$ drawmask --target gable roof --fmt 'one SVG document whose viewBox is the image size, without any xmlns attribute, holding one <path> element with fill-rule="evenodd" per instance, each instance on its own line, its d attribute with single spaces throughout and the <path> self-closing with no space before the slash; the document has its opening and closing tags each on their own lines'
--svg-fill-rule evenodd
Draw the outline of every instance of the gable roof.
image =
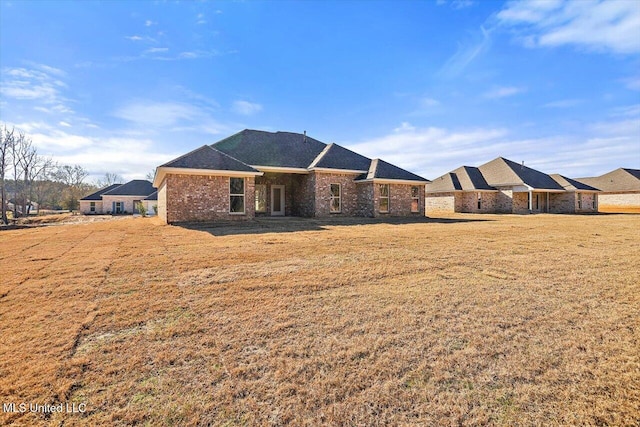
<svg viewBox="0 0 640 427">
<path fill-rule="evenodd" d="M 371 159 L 354 152 L 337 144 L 331 143 L 319 154 L 309 166 L 309 168 L 324 168 L 348 170 L 357 170 L 368 171 L 371 163 Z"/>
<path fill-rule="evenodd" d="M 526 185 L 534 189 L 555 190 L 563 190 L 562 186 L 548 175 L 536 170 L 501 157 L 499 157 L 493 160 L 478 167 L 478 168 L 490 186 L 513 185 Z"/>
<path fill-rule="evenodd" d="M 480 190 L 491 191 L 495 191 L 496 189 L 488 184 L 479 169 L 475 167 L 466 166 L 462 166 L 434 180 L 427 185 L 427 192 L 470 191 L 476 191 Z"/>
<path fill-rule="evenodd" d="M 430 181 L 426 179 L 410 172 L 391 164 L 380 159 L 373 159 L 367 173 L 361 175 L 356 178 L 356 181 L 372 180 L 376 179 L 387 180 L 416 181 L 427 184 Z"/>
<path fill-rule="evenodd" d="M 599 191 L 598 189 L 578 181 L 564 176 L 559 174 L 551 174 L 550 176 L 560 185 L 567 191 L 575 191 L 579 190 L 584 191 Z"/>
<path fill-rule="evenodd" d="M 110 190 L 103 193 L 102 196 L 147 196 L 151 194 L 156 191 L 151 182 L 144 180 L 132 180 L 115 188 Z"/>
<path fill-rule="evenodd" d="M 160 166 L 161 167 L 196 169 L 203 169 L 248 172 L 259 172 L 245 163 L 235 158 L 208 145 L 205 145 L 201 147 Z"/>
<path fill-rule="evenodd" d="M 598 177 L 582 178 L 578 178 L 577 181 L 596 188 L 602 191 L 608 192 L 631 191 L 640 191 L 640 170 L 636 169 L 619 168 Z"/>
<path fill-rule="evenodd" d="M 122 185 L 123 184 L 116 183 L 118 184 L 112 184 L 97 191 L 79 200 L 86 201 L 101 201 L 102 199 L 102 194 L 109 191 L 114 189 Z"/>
<path fill-rule="evenodd" d="M 212 147 L 235 158 L 249 165 L 296 168 L 302 168 L 306 169 L 325 148 L 326 144 L 302 134 L 287 132 L 270 132 L 246 129 L 212 145 Z"/>
</svg>

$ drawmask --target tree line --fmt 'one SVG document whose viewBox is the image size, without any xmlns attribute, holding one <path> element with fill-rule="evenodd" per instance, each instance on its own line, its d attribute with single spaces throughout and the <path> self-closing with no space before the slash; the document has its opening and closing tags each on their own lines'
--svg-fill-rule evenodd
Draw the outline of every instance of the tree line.
<svg viewBox="0 0 640 427">
<path fill-rule="evenodd" d="M 7 211 L 11 211 L 14 218 L 29 215 L 34 205 L 41 208 L 74 210 L 78 208 L 78 199 L 89 192 L 96 189 L 95 185 L 85 183 L 88 173 L 82 166 L 58 164 L 50 157 L 43 156 L 39 154 L 31 139 L 26 136 L 24 132 L 8 128 L 5 123 L 0 130 L 0 172 L 1 222 L 7 225 L 8 221 Z"/>
</svg>

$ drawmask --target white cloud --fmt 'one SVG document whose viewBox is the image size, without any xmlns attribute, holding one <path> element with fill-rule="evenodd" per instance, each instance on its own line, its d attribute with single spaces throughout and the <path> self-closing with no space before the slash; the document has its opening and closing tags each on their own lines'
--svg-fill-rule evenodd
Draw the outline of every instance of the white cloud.
<svg viewBox="0 0 640 427">
<path fill-rule="evenodd" d="M 505 157 L 517 162 L 524 161 L 529 166 L 547 173 L 561 173 L 568 176 L 594 176 L 622 166 L 637 167 L 640 162 L 640 106 L 635 105 L 621 108 L 615 113 L 624 116 L 623 120 L 604 121 L 584 128 L 584 134 L 563 135 L 559 134 L 541 137 L 519 138 L 511 130 L 500 128 L 450 129 L 438 127 L 416 127 L 405 121 L 386 135 L 363 141 L 342 143 L 349 148 L 371 158 L 381 158 L 430 179 L 434 179 L 463 165 L 478 166 L 499 156 Z"/>
<path fill-rule="evenodd" d="M 494 99 L 503 98 L 515 95 L 521 93 L 525 92 L 526 90 L 525 88 L 510 86 L 505 87 L 498 87 L 486 92 L 483 96 L 490 99 Z"/>
<path fill-rule="evenodd" d="M 623 80 L 627 88 L 632 90 L 639 91 L 640 91 L 640 76 L 633 76 L 635 77 L 630 77 Z"/>
<path fill-rule="evenodd" d="M 459 75 L 479 56 L 488 51 L 491 44 L 490 31 L 481 26 L 480 29 L 480 34 L 475 36 L 473 40 L 459 45 L 455 54 L 451 56 L 441 68 L 438 73 L 441 76 L 447 78 L 455 77 Z"/>
<path fill-rule="evenodd" d="M 472 0 L 453 0 L 449 1 L 445 0 L 437 0 L 436 3 L 438 5 L 444 5 L 449 4 L 451 8 L 456 9 L 462 9 L 476 5 L 476 1 Z"/>
<path fill-rule="evenodd" d="M 144 25 L 147 27 L 149 27 L 153 25 L 157 25 L 157 22 L 155 22 L 150 20 L 146 20 Z"/>
<path fill-rule="evenodd" d="M 160 131 L 181 132 L 190 131 L 211 134 L 220 134 L 228 130 L 226 126 L 221 124 L 210 115 L 210 108 L 179 102 L 157 102 L 149 100 L 136 100 L 126 104 L 115 111 L 113 116 L 123 119 L 143 130 L 146 135 Z"/>
<path fill-rule="evenodd" d="M 39 100 L 46 103 L 53 103 L 58 102 L 62 97 L 59 89 L 66 87 L 65 83 L 53 77 L 49 74 L 45 72 L 33 69 L 19 68 L 4 68 L 1 70 L 2 78 L 2 85 L 0 88 L 0 93 L 5 97 L 26 100 Z"/>
<path fill-rule="evenodd" d="M 568 108 L 576 106 L 582 104 L 584 101 L 580 99 L 565 99 L 563 100 L 559 100 L 547 103 L 543 105 L 543 107 L 548 108 Z"/>
<path fill-rule="evenodd" d="M 552 1 L 511 1 L 497 15 L 498 21 L 517 30 L 524 45 L 529 47 L 573 45 L 596 51 L 611 52 L 621 54 L 640 54 L 640 3 L 632 0 L 622 0 L 564 1 L 554 0 Z"/>
<path fill-rule="evenodd" d="M 206 24 L 207 22 L 205 18 L 205 15 L 201 13 L 199 13 L 196 18 L 196 23 L 200 25 L 202 24 Z"/>
<path fill-rule="evenodd" d="M 261 104 L 255 103 L 247 102 L 249 101 L 238 100 L 233 103 L 232 107 L 232 111 L 242 115 L 251 115 L 260 112 L 263 108 Z"/>
<path fill-rule="evenodd" d="M 150 48 L 144 51 L 143 54 L 149 54 L 164 53 L 169 51 L 169 48 L 163 47 L 153 47 L 155 48 Z"/>
<path fill-rule="evenodd" d="M 62 121 L 61 120 L 58 124 L 61 126 L 66 127 L 72 127 L 72 125 L 66 122 Z"/>
</svg>

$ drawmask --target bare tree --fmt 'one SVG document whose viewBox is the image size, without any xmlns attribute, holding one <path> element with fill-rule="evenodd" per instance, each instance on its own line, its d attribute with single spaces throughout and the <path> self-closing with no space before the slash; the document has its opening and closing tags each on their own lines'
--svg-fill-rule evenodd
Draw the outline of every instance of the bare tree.
<svg viewBox="0 0 640 427">
<path fill-rule="evenodd" d="M 31 168 L 29 172 L 29 181 L 30 179 L 29 188 L 29 198 L 37 203 L 37 211 L 39 214 L 40 207 L 43 203 L 48 192 L 51 191 L 51 186 L 49 180 L 56 166 L 52 158 L 47 158 L 38 156 L 35 164 Z"/>
<path fill-rule="evenodd" d="M 6 225 L 8 222 L 6 208 L 7 210 L 7 198 L 5 180 L 6 173 L 12 161 L 11 157 L 13 152 L 14 136 L 14 129 L 8 130 L 5 123 L 4 129 L 0 130 L 0 182 L 1 204 L 1 214 L 0 221 Z"/>
<path fill-rule="evenodd" d="M 115 173 L 106 172 L 103 178 L 102 178 L 96 181 L 96 185 L 100 188 L 104 188 L 117 183 L 123 183 L 124 179 L 119 175 Z"/>
<path fill-rule="evenodd" d="M 155 177 L 155 173 L 156 171 L 157 170 L 153 169 L 147 173 L 146 178 L 149 181 L 153 182 L 153 181 Z"/>
<path fill-rule="evenodd" d="M 88 176 L 88 172 L 80 165 L 69 166 L 71 165 L 63 165 L 56 170 L 53 174 L 55 180 L 64 184 L 68 187 L 66 201 L 67 206 L 69 210 L 73 210 L 77 207 L 79 198 L 86 189 L 83 183 L 84 179 Z"/>
</svg>

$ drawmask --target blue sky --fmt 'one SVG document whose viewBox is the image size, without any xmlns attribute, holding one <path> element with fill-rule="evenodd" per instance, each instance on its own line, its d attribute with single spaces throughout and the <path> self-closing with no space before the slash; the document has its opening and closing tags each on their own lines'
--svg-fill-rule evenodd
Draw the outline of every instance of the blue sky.
<svg viewBox="0 0 640 427">
<path fill-rule="evenodd" d="M 0 121 L 26 131 L 41 152 L 63 163 L 82 164 L 95 179 L 110 171 L 130 179 L 143 177 L 154 167 L 204 144 L 213 143 L 245 128 L 303 132 L 326 143 L 335 142 L 371 157 L 379 157 L 432 179 L 462 165 L 477 166 L 500 155 L 541 170 L 575 177 L 596 175 L 620 167 L 640 168 L 640 1 L 511 2 L 461 0 L 443 1 L 162 1 L 85 1 L 69 2 L 0 0 Z"/>
</svg>

